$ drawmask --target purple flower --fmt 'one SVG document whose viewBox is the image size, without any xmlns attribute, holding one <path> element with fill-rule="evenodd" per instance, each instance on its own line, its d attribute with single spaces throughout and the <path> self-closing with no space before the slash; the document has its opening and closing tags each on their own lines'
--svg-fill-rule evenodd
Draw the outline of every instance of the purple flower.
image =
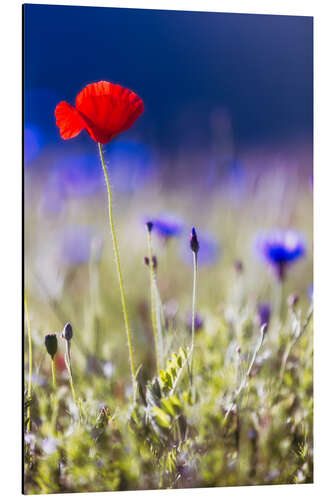
<svg viewBox="0 0 333 500">
<path fill-rule="evenodd" d="M 257 239 L 256 244 L 259 254 L 273 269 L 279 281 L 283 281 L 285 278 L 286 269 L 293 263 L 305 255 L 306 251 L 305 241 L 301 235 L 292 229 L 285 230 L 279 229 L 275 229 L 269 232 L 260 234 Z"/>
<path fill-rule="evenodd" d="M 92 249 L 94 252 L 94 256 L 97 261 L 100 257 L 102 247 L 102 243 L 99 237 L 95 233 L 93 229 L 89 226 L 81 226 L 71 226 L 65 229 L 62 239 L 61 248 L 61 257 L 67 264 L 72 265 L 81 264 L 89 261 Z"/>
<path fill-rule="evenodd" d="M 260 327 L 266 325 L 266 329 L 267 331 L 269 325 L 271 313 L 271 308 L 269 304 L 267 303 L 260 303 L 258 306 L 257 312 L 257 316 Z"/>
<path fill-rule="evenodd" d="M 313 284 L 311 284 L 308 288 L 307 292 L 309 301 L 312 302 L 313 300 Z"/>
<path fill-rule="evenodd" d="M 64 208 L 66 200 L 72 197 L 86 197 L 91 196 L 98 192 L 104 187 L 103 182 L 103 177 L 101 174 L 95 157 L 88 155 L 79 155 L 74 153 L 66 156 L 57 158 L 54 163 L 53 168 L 45 184 L 42 199 L 42 209 L 51 214 L 57 214 Z"/>
<path fill-rule="evenodd" d="M 194 319 L 194 325 L 195 331 L 202 329 L 204 323 L 204 319 L 200 315 L 196 313 Z M 193 314 L 189 313 L 186 320 L 186 324 L 187 328 L 191 331 L 192 325 L 192 315 Z"/>
<path fill-rule="evenodd" d="M 153 168 L 153 154 L 148 146 L 133 139 L 118 139 L 110 144 L 110 149 L 108 156 L 112 171 L 113 183 L 117 188 L 117 190 L 125 193 L 132 192 L 137 192 L 145 183 L 151 179 Z"/>
<path fill-rule="evenodd" d="M 53 454 L 56 450 L 59 443 L 59 440 L 55 438 L 51 437 L 48 437 L 44 439 L 42 443 L 42 448 L 45 454 Z"/>
<path fill-rule="evenodd" d="M 59 178 L 54 177 L 52 174 L 46 183 L 42 194 L 41 205 L 41 209 L 43 213 L 47 211 L 47 215 L 58 215 L 63 209 L 65 205 L 67 195 L 63 188 Z"/>
<path fill-rule="evenodd" d="M 90 155 L 74 154 L 76 153 L 58 158 L 55 163 L 50 181 L 61 186 L 62 192 L 68 196 L 90 196 L 104 188 L 103 177 L 100 172 L 98 164 L 95 157 Z"/>
<path fill-rule="evenodd" d="M 178 237 L 183 233 L 184 229 L 184 223 L 181 219 L 174 215 L 169 213 L 162 213 L 155 218 L 146 218 L 146 222 L 148 220 L 153 223 L 153 230 L 162 238 L 166 240 L 172 237 Z"/>
<path fill-rule="evenodd" d="M 215 264 L 218 260 L 221 254 L 221 248 L 219 244 L 215 238 L 209 234 L 198 230 L 200 241 L 200 249 L 197 254 L 198 266 L 211 266 Z M 183 243 L 180 249 L 180 255 L 183 261 L 187 264 L 193 266 L 193 255 L 191 249 L 188 244 L 188 242 L 186 239 L 186 244 Z"/>
<path fill-rule="evenodd" d="M 111 378 L 114 373 L 114 366 L 112 362 L 108 361 L 103 364 L 103 372 L 106 377 Z"/>
<path fill-rule="evenodd" d="M 242 274 L 244 270 L 244 266 L 242 261 L 240 259 L 236 259 L 233 264 L 234 264 L 234 268 L 235 270 L 238 274 Z"/>
<path fill-rule="evenodd" d="M 35 448 L 36 442 L 36 435 L 32 433 L 26 433 L 24 437 L 24 439 L 25 443 L 29 445 L 31 451 L 33 452 Z"/>
</svg>

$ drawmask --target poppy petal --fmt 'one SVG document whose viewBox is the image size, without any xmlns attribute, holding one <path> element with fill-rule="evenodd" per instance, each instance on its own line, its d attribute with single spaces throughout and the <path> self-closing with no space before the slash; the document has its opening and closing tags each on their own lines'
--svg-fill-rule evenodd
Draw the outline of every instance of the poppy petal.
<svg viewBox="0 0 333 500">
<path fill-rule="evenodd" d="M 132 91 L 121 86 L 104 81 L 100 81 L 86 86 L 78 95 L 76 99 L 76 107 L 86 124 L 86 129 L 94 140 L 103 144 L 108 142 L 115 136 L 131 127 L 144 110 L 144 105 L 142 100 Z"/>
<path fill-rule="evenodd" d="M 57 106 L 55 110 L 56 123 L 60 130 L 61 137 L 64 139 L 68 139 L 76 137 L 86 126 L 86 124 L 80 114 L 76 109 L 66 102 L 62 100 Z"/>
</svg>

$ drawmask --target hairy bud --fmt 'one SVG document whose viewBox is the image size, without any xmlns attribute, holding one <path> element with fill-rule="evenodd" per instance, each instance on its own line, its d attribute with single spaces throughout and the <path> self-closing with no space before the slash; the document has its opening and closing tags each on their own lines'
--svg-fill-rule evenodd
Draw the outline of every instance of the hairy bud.
<svg viewBox="0 0 333 500">
<path fill-rule="evenodd" d="M 45 344 L 47 351 L 51 357 L 53 359 L 57 351 L 58 343 L 56 334 L 49 334 L 45 336 Z"/>
<path fill-rule="evenodd" d="M 199 250 L 199 243 L 198 241 L 196 232 L 194 226 L 192 229 L 190 241 L 190 246 L 193 253 L 197 254 Z"/>
<path fill-rule="evenodd" d="M 73 335 L 73 330 L 71 325 L 68 321 L 64 327 L 62 334 L 62 338 L 63 338 L 68 341 L 69 341 L 72 339 Z"/>
<path fill-rule="evenodd" d="M 146 224 L 149 234 L 152 230 L 153 226 L 153 222 L 149 221 L 146 223 Z"/>
</svg>

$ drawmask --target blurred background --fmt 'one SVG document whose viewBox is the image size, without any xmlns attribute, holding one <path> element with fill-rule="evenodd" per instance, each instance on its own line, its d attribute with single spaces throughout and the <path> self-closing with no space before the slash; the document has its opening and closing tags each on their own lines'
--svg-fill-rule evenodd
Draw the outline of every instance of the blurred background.
<svg viewBox="0 0 333 500">
<path fill-rule="evenodd" d="M 111 240 L 107 223 L 106 192 L 96 144 L 85 131 L 73 140 L 63 141 L 55 124 L 54 109 L 62 99 L 74 105 L 76 96 L 86 84 L 102 80 L 118 83 L 133 90 L 145 101 L 145 112 L 135 125 L 106 146 L 105 153 L 111 178 L 124 274 L 139 356 L 145 356 L 145 345 L 150 334 L 147 326 L 148 274 L 142 262 L 147 251 L 144 221 L 148 218 L 158 218 L 180 227 L 176 233 L 155 235 L 153 243 L 159 262 L 159 284 L 163 303 L 186 321 L 191 301 L 191 256 L 188 244 L 190 227 L 195 225 L 202 242 L 199 296 L 200 308 L 218 308 L 228 297 L 235 278 L 233 263 L 239 258 L 246 272 L 244 293 L 254 302 L 269 299 L 273 278 L 254 252 L 254 242 L 257 232 L 277 227 L 292 228 L 302 233 L 306 242 L 306 257 L 291 270 L 287 285 L 288 291 L 301 293 L 305 301 L 312 282 L 312 140 L 313 118 L 313 19 L 303 17 L 140 10 L 131 9 L 24 5 L 24 136 L 26 285 L 30 295 L 32 323 L 36 331 L 35 341 L 42 344 L 44 332 L 59 330 L 69 319 L 82 339 L 81 345 L 93 352 L 100 350 L 97 331 L 114 332 L 114 336 L 107 335 L 100 354 L 106 360 L 117 353 L 127 359 L 126 346 L 118 342 L 117 328 L 123 336 L 118 286 L 113 263 Z M 99 326 L 93 322 L 96 315 L 100 321 Z"/>
<path fill-rule="evenodd" d="M 144 145 L 148 164 L 148 153 L 165 155 L 169 158 L 178 159 L 194 152 L 204 154 L 206 159 L 205 170 L 214 159 L 219 170 L 223 169 L 247 147 L 291 145 L 311 147 L 313 119 L 312 98 L 313 89 L 312 18 L 302 17 L 163 11 L 129 9 L 31 5 L 24 6 L 25 99 L 26 164 L 30 164 L 42 153 L 52 151 L 61 152 L 65 149 L 54 122 L 54 108 L 61 99 L 74 103 L 76 95 L 86 84 L 103 79 L 118 83 L 135 91 L 145 101 L 146 111 L 133 130 L 120 137 L 119 142 L 128 139 Z M 69 147 L 95 153 L 87 135 L 82 133 Z M 225 150 L 224 163 L 218 153 Z M 110 152 L 118 147 L 116 143 L 110 146 Z"/>
</svg>

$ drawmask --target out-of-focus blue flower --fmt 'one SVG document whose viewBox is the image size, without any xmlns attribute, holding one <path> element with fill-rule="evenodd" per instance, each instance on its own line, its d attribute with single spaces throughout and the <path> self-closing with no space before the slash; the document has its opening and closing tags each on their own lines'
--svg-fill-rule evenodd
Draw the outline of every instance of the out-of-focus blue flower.
<svg viewBox="0 0 333 500">
<path fill-rule="evenodd" d="M 104 188 L 104 181 L 102 173 L 96 157 L 89 155 L 69 154 L 69 155 L 57 157 L 55 161 L 50 175 L 45 184 L 42 199 L 42 208 L 49 214 L 57 215 L 62 209 L 67 199 L 73 197 L 87 197 L 93 195 Z"/>
<path fill-rule="evenodd" d="M 287 267 L 305 255 L 306 251 L 306 246 L 303 238 L 297 231 L 290 229 L 286 230 L 276 229 L 269 232 L 260 234 L 256 241 L 256 246 L 260 256 L 272 267 L 277 277 L 280 281 L 284 280 Z"/>
<path fill-rule="evenodd" d="M 35 385 L 42 386 L 46 386 L 48 382 L 46 378 L 42 376 L 37 373 L 32 373 L 32 375 L 31 379 L 33 384 Z"/>
<path fill-rule="evenodd" d="M 310 302 L 312 302 L 313 298 L 313 284 L 311 284 L 308 288 L 308 297 Z"/>
<path fill-rule="evenodd" d="M 94 194 L 104 188 L 104 181 L 102 172 L 97 158 L 91 155 L 73 154 L 62 156 L 55 161 L 50 182 L 58 186 L 66 196 L 89 196 Z"/>
<path fill-rule="evenodd" d="M 152 231 L 157 233 L 160 237 L 164 239 L 168 239 L 171 237 L 178 237 L 183 233 L 185 225 L 183 220 L 176 216 L 170 213 L 162 213 L 154 218 L 150 218 L 146 217 L 145 222 L 150 221 L 153 223 Z"/>
<path fill-rule="evenodd" d="M 266 330 L 268 329 L 271 315 L 271 306 L 267 303 L 261 303 L 258 305 L 257 312 L 257 316 L 260 327 L 266 325 Z"/>
<path fill-rule="evenodd" d="M 212 266 L 217 262 L 220 257 L 222 252 L 221 247 L 215 238 L 211 235 L 198 229 L 197 233 L 200 247 L 197 256 L 198 266 Z M 183 261 L 187 264 L 193 266 L 193 254 L 187 240 L 181 245 L 180 251 L 180 255 Z"/>
<path fill-rule="evenodd" d="M 61 249 L 61 257 L 63 261 L 70 265 L 80 264 L 89 261 L 92 250 L 94 253 L 94 258 L 99 259 L 100 257 L 102 246 L 102 242 L 92 227 L 88 226 L 72 226 L 65 229 L 62 236 Z"/>
<path fill-rule="evenodd" d="M 107 156 L 107 162 L 109 166 L 113 183 L 116 187 L 118 191 L 127 192 L 131 192 L 136 191 L 142 187 L 147 181 L 151 174 L 153 163 L 151 151 L 146 145 L 134 140 L 128 140 L 118 139 L 112 143 Z"/>
<path fill-rule="evenodd" d="M 114 373 L 115 367 L 114 369 L 114 364 L 110 361 L 103 363 L 103 372 L 106 377 L 111 378 Z"/>
<path fill-rule="evenodd" d="M 45 185 L 42 195 L 41 201 L 41 205 L 42 211 L 47 213 L 49 215 L 55 215 L 59 214 L 62 210 L 64 206 L 67 197 L 60 180 L 58 177 L 51 176 Z"/>
<path fill-rule="evenodd" d="M 42 443 L 42 448 L 45 454 L 53 454 L 56 450 L 59 443 L 59 440 L 55 438 L 51 437 L 48 437 L 44 439 Z"/>
<path fill-rule="evenodd" d="M 195 331 L 201 330 L 204 324 L 204 320 L 202 316 L 197 313 L 196 312 L 194 319 L 194 327 Z M 187 328 L 191 331 L 192 327 L 192 313 L 189 313 L 186 319 L 186 324 Z"/>
<path fill-rule="evenodd" d="M 227 171 L 227 177 L 223 187 L 223 192 L 224 196 L 228 196 L 232 201 L 238 202 L 242 202 L 246 191 L 248 187 L 248 178 L 245 170 L 242 164 L 238 161 L 232 158 L 227 163 L 226 173 Z"/>
<path fill-rule="evenodd" d="M 24 159 L 25 165 L 29 164 L 37 158 L 42 148 L 43 144 L 43 139 L 42 135 L 40 131 L 36 126 L 27 124 L 24 129 Z"/>
<path fill-rule="evenodd" d="M 27 433 L 24 435 L 24 439 L 25 443 L 29 445 L 31 451 L 33 452 L 35 448 L 37 440 L 36 437 L 36 435 L 32 433 Z"/>
</svg>

